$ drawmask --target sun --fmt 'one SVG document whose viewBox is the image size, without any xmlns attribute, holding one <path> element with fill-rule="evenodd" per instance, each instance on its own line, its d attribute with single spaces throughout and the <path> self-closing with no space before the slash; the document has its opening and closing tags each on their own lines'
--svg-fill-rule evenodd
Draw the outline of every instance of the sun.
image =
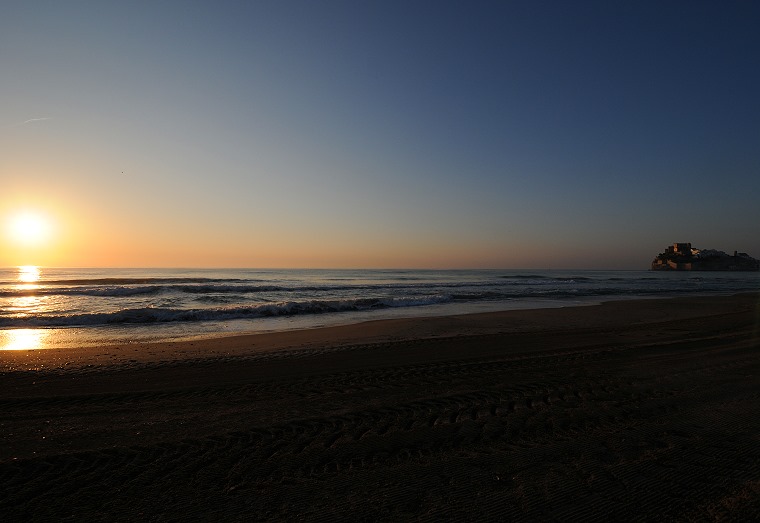
<svg viewBox="0 0 760 523">
<path fill-rule="evenodd" d="M 48 239 L 50 231 L 50 223 L 40 212 L 26 211 L 17 214 L 11 217 L 8 228 L 9 234 L 12 240 L 17 244 L 30 247 L 44 245 Z"/>
</svg>

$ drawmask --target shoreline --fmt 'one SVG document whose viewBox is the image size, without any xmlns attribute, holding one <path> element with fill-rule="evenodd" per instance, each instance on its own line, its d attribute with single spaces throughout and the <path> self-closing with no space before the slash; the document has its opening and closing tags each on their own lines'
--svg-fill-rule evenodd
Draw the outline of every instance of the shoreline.
<svg viewBox="0 0 760 523">
<path fill-rule="evenodd" d="M 616 326 L 628 314 L 637 322 L 669 321 L 710 314 L 718 307 L 720 313 L 734 311 L 739 303 L 748 308 L 754 300 L 760 310 L 760 293 L 749 292 L 731 295 L 711 295 L 615 300 L 563 307 L 530 308 L 460 314 L 374 319 L 354 323 L 261 332 L 203 334 L 185 339 L 107 343 L 103 345 L 67 346 L 36 349 L 0 350 L 0 372 L 20 370 L 62 370 L 88 366 L 112 366 L 212 358 L 244 357 L 274 352 L 315 349 L 416 339 L 471 335 L 534 332 L 563 328 Z"/>
<path fill-rule="evenodd" d="M 356 325 L 189 342 L 143 345 L 115 357 L 115 349 L 82 349 L 65 355 L 48 350 L 31 352 L 37 363 L 20 354 L 3 354 L 0 390 L 0 512 L 11 520 L 196 519 L 251 520 L 585 520 L 595 517 L 620 520 L 759 520 L 760 512 L 760 293 L 729 296 L 605 302 L 597 306 L 369 322 Z"/>
</svg>

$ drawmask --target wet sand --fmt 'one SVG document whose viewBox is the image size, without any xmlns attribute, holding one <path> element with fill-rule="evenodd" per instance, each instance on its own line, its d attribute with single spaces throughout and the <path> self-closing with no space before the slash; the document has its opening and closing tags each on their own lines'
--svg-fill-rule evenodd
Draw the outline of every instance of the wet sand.
<svg viewBox="0 0 760 523">
<path fill-rule="evenodd" d="M 173 343 L 0 353 L 0 512 L 5 520 L 408 520 L 760 520 L 760 296 L 749 295 L 612 302 L 597 306 L 370 322 L 351 326 Z"/>
</svg>

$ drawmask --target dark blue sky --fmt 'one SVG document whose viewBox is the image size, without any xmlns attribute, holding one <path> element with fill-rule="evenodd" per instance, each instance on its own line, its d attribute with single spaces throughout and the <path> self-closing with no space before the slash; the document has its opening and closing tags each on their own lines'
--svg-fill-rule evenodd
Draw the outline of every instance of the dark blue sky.
<svg viewBox="0 0 760 523">
<path fill-rule="evenodd" d="M 0 55 L 4 68 L 2 122 L 6 150 L 0 173 L 15 203 L 33 194 L 57 209 L 56 195 L 66 195 L 135 245 L 98 262 L 113 265 L 429 266 L 643 268 L 668 242 L 691 241 L 695 246 L 760 253 L 760 132 L 759 3 L 749 2 L 556 2 L 148 2 L 105 5 L 101 2 L 19 2 L 6 6 L 0 24 Z M 106 173 L 129 171 L 129 184 Z M 96 242 L 105 232 L 84 229 Z M 60 262 L 89 264 L 71 257 Z"/>
</svg>

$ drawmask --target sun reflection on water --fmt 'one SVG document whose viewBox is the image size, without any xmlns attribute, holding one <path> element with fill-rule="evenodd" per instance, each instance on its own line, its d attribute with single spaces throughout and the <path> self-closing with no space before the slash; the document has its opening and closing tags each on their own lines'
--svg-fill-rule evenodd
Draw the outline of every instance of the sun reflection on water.
<svg viewBox="0 0 760 523">
<path fill-rule="evenodd" d="M 19 297 L 11 298 L 9 310 L 13 312 L 15 317 L 24 317 L 32 315 L 40 310 L 42 302 L 41 298 L 34 296 L 23 296 Z"/>
<path fill-rule="evenodd" d="M 19 266 L 16 278 L 17 282 L 14 286 L 17 291 L 28 291 L 23 294 L 9 299 L 7 310 L 15 317 L 24 317 L 36 314 L 43 308 L 43 298 L 34 294 L 40 287 L 39 282 L 41 275 L 40 267 L 29 265 L 27 266 Z M 49 335 L 48 331 L 44 329 L 6 329 L 0 331 L 0 350 L 34 350 L 46 348 L 46 341 Z"/>
<path fill-rule="evenodd" d="M 8 330 L 0 331 L 0 350 L 33 350 L 45 348 L 45 341 L 48 336 L 48 332 L 43 329 L 10 329 Z"/>
<path fill-rule="evenodd" d="M 9 305 L 9 310 L 14 311 L 18 317 L 28 316 L 39 312 L 42 306 L 42 299 L 33 292 L 41 288 L 37 283 L 40 278 L 41 270 L 36 266 L 20 266 L 18 269 L 17 279 L 18 283 L 14 286 L 17 291 L 26 291 L 25 295 L 17 296 L 11 299 Z"/>
<path fill-rule="evenodd" d="M 24 283 L 33 283 L 39 281 L 41 272 L 39 267 L 30 265 L 28 266 L 18 266 L 18 281 Z"/>
</svg>

